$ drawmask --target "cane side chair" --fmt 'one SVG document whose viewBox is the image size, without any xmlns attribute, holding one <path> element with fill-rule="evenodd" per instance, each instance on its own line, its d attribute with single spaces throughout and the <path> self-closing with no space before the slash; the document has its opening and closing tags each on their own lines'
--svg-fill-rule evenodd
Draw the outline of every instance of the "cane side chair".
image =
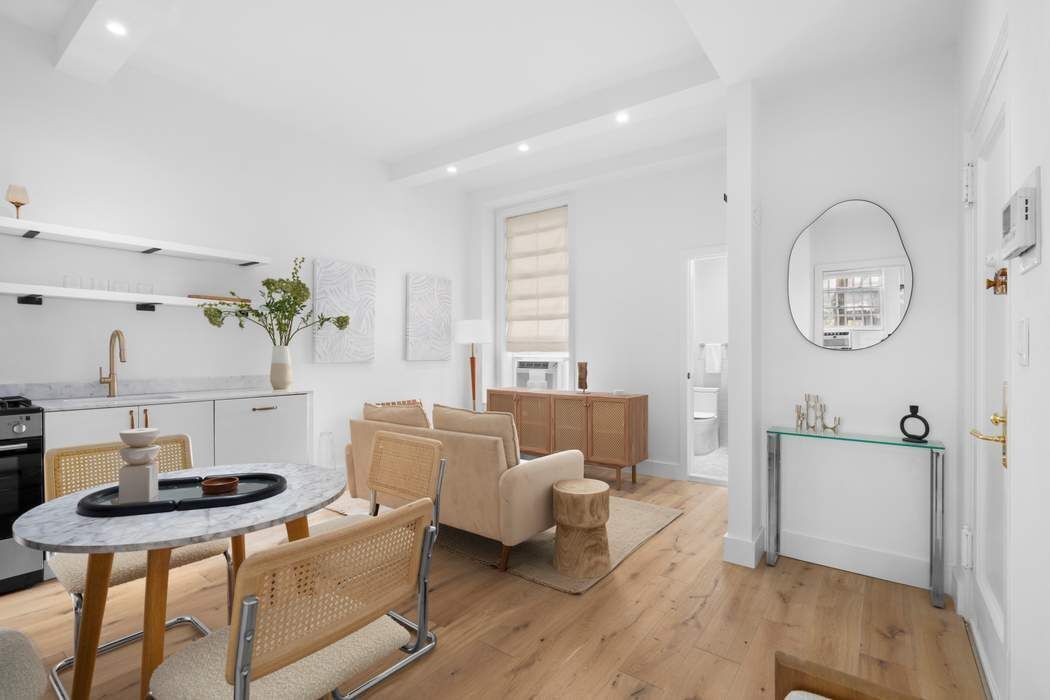
<svg viewBox="0 0 1050 700">
<path fill-rule="evenodd" d="M 67 494 L 116 482 L 124 462 L 118 451 L 126 445 L 118 442 L 50 449 L 45 454 L 45 500 L 51 500 Z M 73 649 L 78 645 L 87 568 L 87 554 L 53 553 L 48 558 L 48 565 L 72 599 L 74 616 Z M 174 568 L 220 555 L 225 556 L 227 567 L 227 604 L 231 606 L 233 587 L 232 563 L 226 540 L 219 540 L 173 548 L 169 565 Z M 161 448 L 157 457 L 158 469 L 163 473 L 193 468 L 190 437 L 186 435 L 159 436 L 154 443 Z M 147 551 L 115 553 L 110 578 L 110 587 L 142 578 L 146 575 Z M 68 697 L 58 674 L 73 665 L 74 657 L 67 657 L 54 666 L 50 673 L 50 680 L 59 698 Z M 100 645 L 97 654 L 104 654 L 137 641 L 143 636 L 141 630 Z M 210 630 L 194 616 L 180 616 L 167 621 L 167 629 L 184 624 L 192 625 L 202 636 Z"/>
<path fill-rule="evenodd" d="M 339 700 L 356 698 L 435 648 L 437 638 L 428 628 L 427 601 L 428 571 L 436 530 L 431 521 L 434 506 L 429 499 L 422 499 L 338 529 L 252 554 L 239 568 L 235 591 L 236 608 L 231 626 L 194 641 L 168 658 L 152 673 L 150 692 L 155 699 L 202 700 L 206 698 L 262 698 L 310 700 L 328 695 Z M 338 688 L 399 650 L 405 655 L 343 696 Z M 417 596 L 417 619 L 415 623 L 390 610 L 412 592 Z"/>
<path fill-rule="evenodd" d="M 439 522 L 440 494 L 446 463 L 440 454 L 443 445 L 437 440 L 385 431 L 375 433 L 368 479 L 369 499 L 366 512 L 351 513 L 341 518 L 327 520 L 311 526 L 311 532 L 317 534 L 330 531 L 378 514 L 381 508 L 377 500 L 378 494 L 382 493 L 408 501 L 429 497 L 434 504 L 433 524 L 437 527 Z M 362 507 L 366 507 L 363 499 L 352 499 L 355 503 L 359 501 Z"/>
</svg>

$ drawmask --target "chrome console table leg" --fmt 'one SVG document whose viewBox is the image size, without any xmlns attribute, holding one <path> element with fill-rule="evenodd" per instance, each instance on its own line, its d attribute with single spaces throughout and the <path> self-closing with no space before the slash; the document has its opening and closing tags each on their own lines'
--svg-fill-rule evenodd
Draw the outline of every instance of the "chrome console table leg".
<svg viewBox="0 0 1050 700">
<path fill-rule="evenodd" d="M 945 606 L 944 595 L 944 450 L 930 449 L 930 482 L 931 486 L 930 529 L 930 599 L 933 606 L 940 608 Z"/>
<path fill-rule="evenodd" d="M 767 433 L 767 485 L 768 489 L 767 498 L 766 562 L 770 566 L 774 566 L 778 561 L 780 542 L 780 486 L 781 452 L 780 445 L 781 437 L 779 433 Z"/>
</svg>

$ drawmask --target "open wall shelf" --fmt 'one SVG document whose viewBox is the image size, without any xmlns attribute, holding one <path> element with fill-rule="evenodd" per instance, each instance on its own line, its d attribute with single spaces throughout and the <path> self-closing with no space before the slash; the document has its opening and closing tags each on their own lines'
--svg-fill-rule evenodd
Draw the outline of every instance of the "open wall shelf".
<svg viewBox="0 0 1050 700">
<path fill-rule="evenodd" d="M 132 236 L 8 217 L 0 217 L 0 233 L 24 238 L 55 241 L 137 252 L 144 254 L 164 255 L 183 258 L 223 262 L 244 267 L 271 263 L 269 258 L 253 254 Z"/>
<path fill-rule="evenodd" d="M 0 282 L 0 295 L 15 296 L 20 304 L 41 305 L 45 299 L 54 298 L 127 303 L 135 304 L 139 310 L 154 311 L 156 306 L 197 307 L 205 301 L 186 297 L 86 289 L 4 282 Z"/>
</svg>

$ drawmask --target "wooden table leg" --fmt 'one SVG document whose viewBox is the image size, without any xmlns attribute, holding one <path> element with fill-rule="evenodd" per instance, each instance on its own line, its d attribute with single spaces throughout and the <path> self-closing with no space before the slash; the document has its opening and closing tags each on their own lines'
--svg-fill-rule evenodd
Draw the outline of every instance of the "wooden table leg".
<svg viewBox="0 0 1050 700">
<path fill-rule="evenodd" d="M 285 522 L 289 542 L 307 538 L 309 535 L 309 526 L 306 516 Z"/>
<path fill-rule="evenodd" d="M 97 651 L 99 643 L 102 622 L 106 604 L 111 570 L 114 557 L 113 553 L 88 554 L 81 626 L 75 656 L 74 676 L 72 696 L 73 700 L 87 700 L 90 696 Z"/>
<path fill-rule="evenodd" d="M 616 490 L 622 490 L 622 467 L 617 467 L 616 470 L 617 474 L 616 475 Z"/>
<path fill-rule="evenodd" d="M 637 475 L 636 466 L 638 465 L 632 465 L 631 470 L 631 479 L 632 483 L 637 483 Z"/>
<path fill-rule="evenodd" d="M 145 597 L 139 697 L 143 699 L 147 697 L 149 689 L 149 682 L 153 672 L 161 663 L 164 657 L 164 645 L 168 583 L 171 549 L 157 549 L 148 551 Z"/>
<path fill-rule="evenodd" d="M 236 535 L 231 538 L 231 555 L 233 571 L 235 580 L 240 566 L 243 562 L 245 558 L 245 544 L 244 535 Z"/>
</svg>

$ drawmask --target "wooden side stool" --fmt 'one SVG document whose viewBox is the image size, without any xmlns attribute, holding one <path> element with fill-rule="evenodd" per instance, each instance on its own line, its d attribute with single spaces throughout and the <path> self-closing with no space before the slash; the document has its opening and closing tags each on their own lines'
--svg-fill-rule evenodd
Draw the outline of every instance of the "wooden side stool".
<svg viewBox="0 0 1050 700">
<path fill-rule="evenodd" d="M 606 525 L 609 514 L 609 485 L 602 481 L 587 478 L 557 481 L 553 487 L 554 518 L 557 525 L 555 543 L 554 566 L 561 574 L 576 578 L 592 578 L 608 573 L 610 566 L 610 558 Z"/>
</svg>

